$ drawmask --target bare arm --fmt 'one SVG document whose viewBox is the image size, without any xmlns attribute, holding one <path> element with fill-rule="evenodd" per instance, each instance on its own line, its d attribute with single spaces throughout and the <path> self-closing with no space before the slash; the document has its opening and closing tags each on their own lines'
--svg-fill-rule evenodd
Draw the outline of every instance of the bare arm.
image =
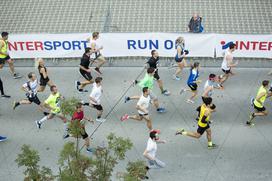
<svg viewBox="0 0 272 181">
<path fill-rule="evenodd" d="M 265 94 L 266 93 L 262 93 L 260 94 L 256 97 L 256 101 L 260 103 L 261 103 L 260 100 Z"/>
<path fill-rule="evenodd" d="M 86 68 L 80 65 L 79 64 L 80 69 L 81 69 L 87 72 L 90 72 L 90 69 L 86 69 Z"/>
<path fill-rule="evenodd" d="M 201 95 L 204 97 L 208 97 L 208 92 L 212 90 L 212 86 L 209 86 L 209 87 L 205 89 L 204 93 Z"/>
</svg>

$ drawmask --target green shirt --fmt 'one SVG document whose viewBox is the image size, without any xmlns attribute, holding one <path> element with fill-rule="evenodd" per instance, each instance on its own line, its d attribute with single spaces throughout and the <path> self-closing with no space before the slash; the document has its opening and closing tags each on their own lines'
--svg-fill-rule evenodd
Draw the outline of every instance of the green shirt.
<svg viewBox="0 0 272 181">
<path fill-rule="evenodd" d="M 153 83 L 154 77 L 149 75 L 149 74 L 146 73 L 144 78 L 140 81 L 138 85 L 142 88 L 147 87 L 148 87 L 149 90 L 152 90 L 153 88 Z"/>
<path fill-rule="evenodd" d="M 52 110 L 51 109 L 51 113 L 60 113 L 60 94 L 59 92 L 55 94 L 56 95 L 50 94 L 50 95 L 45 101 L 46 104 L 50 106 Z"/>
</svg>

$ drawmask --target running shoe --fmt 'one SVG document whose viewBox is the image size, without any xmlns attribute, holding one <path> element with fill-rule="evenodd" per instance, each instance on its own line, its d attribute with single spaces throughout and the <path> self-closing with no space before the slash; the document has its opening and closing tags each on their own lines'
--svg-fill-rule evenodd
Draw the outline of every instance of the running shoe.
<svg viewBox="0 0 272 181">
<path fill-rule="evenodd" d="M 157 112 L 162 113 L 166 112 L 166 109 L 164 108 L 159 108 L 158 107 Z"/>
<path fill-rule="evenodd" d="M 195 102 L 193 100 L 189 99 L 188 98 L 186 102 L 189 103 L 193 104 Z"/>
<path fill-rule="evenodd" d="M 88 92 L 88 90 L 80 89 L 78 91 L 79 93 L 83 93 Z"/>
<path fill-rule="evenodd" d="M 85 150 L 89 153 L 91 153 L 95 152 L 95 149 L 94 148 L 88 148 Z"/>
<path fill-rule="evenodd" d="M 170 95 L 170 92 L 167 90 L 163 90 L 162 93 L 163 95 L 168 96 Z"/>
<path fill-rule="evenodd" d="M 0 96 L 3 98 L 10 98 L 11 96 L 3 94 L 3 95 Z"/>
<path fill-rule="evenodd" d="M 122 116 L 120 120 L 123 121 L 130 119 L 129 118 L 129 116 L 130 115 L 126 114 Z"/>
<path fill-rule="evenodd" d="M 181 128 L 177 130 L 175 134 L 176 135 L 180 135 L 178 134 L 183 135 L 183 132 L 186 131 L 182 128 Z"/>
<path fill-rule="evenodd" d="M 78 90 L 79 90 L 80 81 L 79 83 L 79 81 L 75 81 L 75 89 Z"/>
<path fill-rule="evenodd" d="M 102 73 L 98 67 L 97 66 L 94 70 L 101 75 Z"/>
<path fill-rule="evenodd" d="M 63 139 L 69 138 L 69 134 L 67 133 L 66 132 L 63 136 Z"/>
<path fill-rule="evenodd" d="M 123 103 L 127 103 L 130 99 L 130 98 L 126 96 L 125 98 L 125 102 Z"/>
<path fill-rule="evenodd" d="M 18 79 L 22 77 L 23 76 L 18 75 L 20 74 L 14 73 L 13 77 L 14 79 Z"/>
<path fill-rule="evenodd" d="M 41 129 L 41 125 L 43 125 L 38 121 L 40 120 L 36 120 L 35 122 L 38 129 Z"/>
<path fill-rule="evenodd" d="M 178 81 L 182 79 L 181 78 L 175 75 L 173 75 L 172 79 L 173 77 L 173 79 Z"/>
<path fill-rule="evenodd" d="M 16 107 L 20 105 L 19 102 L 14 101 L 13 104 L 13 109 L 14 111 Z"/>
<path fill-rule="evenodd" d="M 4 136 L 0 136 L 0 142 L 6 141 L 7 139 L 8 138 Z"/>
<path fill-rule="evenodd" d="M 213 145 L 208 145 L 208 149 L 214 149 L 218 147 L 219 146 L 213 143 L 211 144 Z"/>
<path fill-rule="evenodd" d="M 248 122 L 247 120 L 246 125 L 251 126 L 251 127 L 255 125 L 253 122 L 249 121 Z"/>
<path fill-rule="evenodd" d="M 97 123 L 98 122 L 101 122 L 102 123 L 106 121 L 106 119 L 102 118 L 96 118 Z"/>
</svg>

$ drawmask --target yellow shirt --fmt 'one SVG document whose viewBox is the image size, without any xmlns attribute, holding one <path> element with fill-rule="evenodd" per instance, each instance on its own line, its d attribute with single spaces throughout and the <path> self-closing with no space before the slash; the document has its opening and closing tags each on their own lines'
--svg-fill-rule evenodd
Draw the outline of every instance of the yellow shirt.
<svg viewBox="0 0 272 181">
<path fill-rule="evenodd" d="M 60 94 L 59 92 L 55 94 L 56 95 L 50 94 L 50 96 L 45 100 L 46 101 L 44 102 L 50 106 L 52 110 L 51 109 L 51 113 L 56 113 L 54 114 L 59 113 L 60 113 Z"/>
<path fill-rule="evenodd" d="M 258 91 L 257 93 L 257 97 L 256 95 L 257 98 L 260 94 L 266 93 L 259 99 L 260 102 L 257 101 L 255 97 L 254 104 L 255 106 L 259 108 L 262 108 L 265 100 L 266 100 L 267 94 L 267 90 L 263 87 L 265 86 L 261 86 Z"/>
<path fill-rule="evenodd" d="M 198 124 L 200 127 L 205 127 L 209 124 L 205 123 L 204 122 L 203 124 L 202 119 L 205 114 L 206 110 L 208 110 L 208 109 L 205 104 L 203 104 L 200 109 L 200 114 Z M 209 114 L 205 120 L 206 121 L 208 121 L 210 117 L 210 112 Z"/>
<path fill-rule="evenodd" d="M 8 48 L 8 44 L 7 41 L 6 41 L 2 39 L 0 39 L 1 44 L 2 46 L 0 50 L 1 52 L 6 53 L 7 53 Z M 0 58 L 5 58 L 8 56 L 6 55 L 0 54 Z"/>
</svg>

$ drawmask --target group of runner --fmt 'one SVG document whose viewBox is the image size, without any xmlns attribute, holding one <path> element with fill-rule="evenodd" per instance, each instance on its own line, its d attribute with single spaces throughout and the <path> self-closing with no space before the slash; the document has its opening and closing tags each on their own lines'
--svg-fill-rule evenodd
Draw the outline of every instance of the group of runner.
<svg viewBox="0 0 272 181">
<path fill-rule="evenodd" d="M 134 115 L 125 114 L 121 117 L 121 121 L 125 121 L 129 119 L 140 121 L 145 120 L 150 136 L 144 155 L 148 160 L 149 168 L 160 168 L 165 166 L 165 163 L 156 158 L 157 142 L 162 143 L 166 143 L 158 138 L 160 130 L 153 128 L 152 119 L 149 113 L 149 107 L 151 103 L 159 114 L 166 112 L 165 108 L 161 106 L 158 98 L 153 91 L 154 81 L 156 81 L 160 89 L 162 95 L 169 96 L 171 93 L 165 88 L 158 69 L 159 57 L 158 51 L 152 49 L 150 58 L 146 63 L 146 73 L 143 79 L 139 80 L 134 80 L 133 84 L 138 85 L 140 89 L 139 95 L 129 96 L 125 97 L 125 103 L 132 100 L 137 100 L 136 107 L 138 114 Z M 76 105 L 74 115 L 70 121 L 79 121 L 82 129 L 81 135 L 85 142 L 87 152 L 94 152 L 90 145 L 90 139 L 85 130 L 85 121 L 94 122 L 92 118 L 87 118 L 84 113 L 83 107 L 88 106 L 97 110 L 97 114 L 96 121 L 103 123 L 106 119 L 102 118 L 103 110 L 101 103 L 101 97 L 103 92 L 102 85 L 102 73 L 100 68 L 106 61 L 100 52 L 104 48 L 98 44 L 99 32 L 94 32 L 88 40 L 90 44 L 86 49 L 80 61 L 79 72 L 84 79 L 83 81 L 75 80 L 75 89 L 80 93 L 84 93 L 88 92 L 86 86 L 92 84 L 92 90 L 88 100 L 80 102 Z M 41 119 L 34 121 L 40 130 L 43 124 L 48 120 L 57 117 L 63 121 L 64 125 L 64 139 L 69 137 L 68 120 L 62 113 L 60 105 L 61 100 L 64 99 L 57 87 L 49 77 L 47 69 L 42 58 L 36 60 L 38 66 L 37 68 L 40 75 L 39 82 L 34 72 L 28 73 L 28 81 L 23 84 L 21 88 L 25 93 L 26 98 L 18 101 L 14 101 L 13 107 L 14 111 L 20 105 L 35 103 L 44 115 Z M 206 131 L 209 150 L 218 146 L 212 142 L 210 122 L 210 118 L 216 107 L 213 102 L 212 96 L 214 89 L 224 90 L 223 85 L 230 76 L 234 75 L 232 69 L 238 65 L 238 61 L 233 62 L 233 53 L 237 47 L 234 43 L 230 43 L 229 48 L 225 53 L 223 61 L 221 66 L 223 74 L 219 76 L 211 73 L 205 83 L 203 92 L 201 96 L 203 103 L 196 109 L 198 113 L 197 120 L 198 127 L 196 132 L 187 131 L 183 128 L 176 130 L 176 135 L 182 135 L 196 138 L 200 138 Z M 251 101 L 254 112 L 250 113 L 250 118 L 245 124 L 253 126 L 253 119 L 257 116 L 264 116 L 268 114 L 264 106 L 265 99 L 272 95 L 272 91 L 268 80 L 264 80 L 258 91 L 257 96 Z M 200 83 L 199 76 L 200 62 L 195 62 L 190 65 L 190 73 L 187 80 L 187 84 L 188 88 L 183 87 L 180 91 L 180 95 L 190 91 L 192 95 L 186 100 L 187 103 L 193 104 L 198 94 L 198 88 Z M 176 38 L 176 48 L 177 52 L 175 58 L 177 66 L 173 79 L 178 81 L 182 79 L 179 75 L 184 67 L 188 66 L 185 59 L 189 52 L 185 47 L 185 41 L 183 37 Z M 13 62 L 8 53 L 8 32 L 3 32 L 0 41 L 0 68 L 2 68 L 5 62 L 8 62 L 12 74 L 15 79 L 22 77 L 15 72 Z M 48 84 L 50 88 L 51 93 L 47 99 L 42 103 L 38 97 L 38 93 L 43 92 Z M 0 84 L 1 96 L 4 98 L 11 98 L 4 93 L 3 84 L 0 78 Z M 6 137 L 0 135 L 0 141 L 6 140 Z M 91 72 L 95 72 L 98 76 L 94 78 Z M 90 67 L 95 63 L 96 65 L 94 69 Z"/>
</svg>

